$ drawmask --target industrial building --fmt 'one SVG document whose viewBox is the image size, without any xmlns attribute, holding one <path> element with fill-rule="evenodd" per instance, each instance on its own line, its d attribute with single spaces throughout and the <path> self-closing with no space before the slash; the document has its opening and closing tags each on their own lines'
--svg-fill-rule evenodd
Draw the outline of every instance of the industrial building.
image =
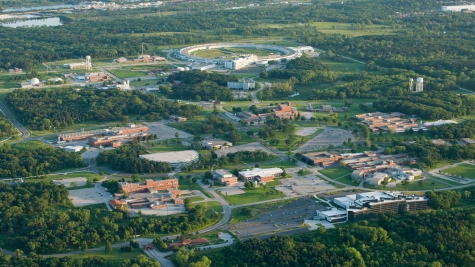
<svg viewBox="0 0 475 267">
<path fill-rule="evenodd" d="M 79 152 L 85 147 L 82 146 L 67 146 L 63 148 L 63 150 L 74 153 Z"/>
<path fill-rule="evenodd" d="M 250 169 L 243 171 L 239 172 L 239 175 L 238 175 L 241 180 L 248 181 L 255 181 L 263 183 L 273 181 L 273 179 L 282 175 L 284 171 L 280 168 L 271 168 L 265 169 L 255 168 L 251 170 Z"/>
<path fill-rule="evenodd" d="M 198 65 L 194 65 L 190 68 L 193 70 L 198 70 L 203 71 L 215 68 L 216 66 L 216 64 L 196 64 Z"/>
<path fill-rule="evenodd" d="M 227 82 L 227 87 L 231 89 L 240 89 L 244 90 L 255 89 L 255 82 L 251 81 L 247 79 L 243 79 L 245 80 L 241 82 Z"/>
<path fill-rule="evenodd" d="M 202 147 L 212 150 L 215 149 L 226 149 L 233 146 L 233 142 L 232 144 L 231 142 L 219 139 L 214 139 L 210 140 L 204 140 L 200 142 Z"/>
<path fill-rule="evenodd" d="M 320 219 L 324 219 L 330 222 L 346 222 L 344 221 L 355 222 L 375 218 L 378 214 L 390 212 L 398 214 L 405 212 L 416 212 L 428 209 L 427 208 L 427 203 L 428 199 L 424 197 L 420 197 L 412 195 L 405 195 L 397 191 L 389 191 L 385 192 L 377 192 L 359 193 L 333 199 L 334 203 L 343 209 L 332 209 L 324 211 L 317 211 L 317 215 Z"/>
<path fill-rule="evenodd" d="M 143 182 L 137 183 L 119 182 L 119 189 L 123 191 L 128 194 L 131 193 L 145 192 L 149 192 L 153 190 L 160 190 L 177 189 L 179 188 L 178 179 L 158 180 L 156 181 L 148 179 Z"/>
<path fill-rule="evenodd" d="M 426 130 L 426 127 L 417 123 L 414 118 L 406 119 L 399 118 L 405 114 L 394 112 L 388 114 L 380 112 L 376 112 L 374 113 L 367 113 L 353 116 L 360 121 L 360 123 L 367 126 L 373 132 L 384 132 L 393 131 L 396 133 L 402 133 L 409 129 L 413 129 L 414 131 L 418 131 L 419 129 Z"/>
<path fill-rule="evenodd" d="M 214 170 L 212 173 L 213 177 L 219 181 L 220 183 L 225 185 L 228 186 L 236 184 L 238 181 L 237 177 L 228 171 L 223 169 L 217 169 L 219 170 Z"/>
<path fill-rule="evenodd" d="M 85 76 L 86 80 L 92 83 L 97 82 L 104 81 L 108 81 L 112 79 L 105 73 L 101 72 L 96 72 L 94 73 L 86 73 Z"/>
<path fill-rule="evenodd" d="M 334 154 L 327 152 L 318 152 L 314 153 L 302 154 L 302 161 L 313 165 L 319 165 L 323 167 L 324 167 L 337 163 L 340 159 L 344 158 L 342 156 L 335 154 Z"/>
<path fill-rule="evenodd" d="M 275 108 L 272 110 L 272 114 L 276 117 L 282 119 L 289 119 L 293 120 L 298 116 L 298 112 L 296 108 L 292 108 L 291 102 L 287 102 L 284 104 L 280 104 Z"/>
<path fill-rule="evenodd" d="M 199 161 L 199 153 L 194 150 L 183 150 L 185 151 L 164 152 L 140 155 L 140 157 L 151 161 L 168 163 L 170 167 L 174 168 L 178 168 L 191 165 Z"/>
<path fill-rule="evenodd" d="M 441 11 L 446 12 L 460 12 L 466 10 L 475 11 L 475 5 L 461 5 L 459 6 L 443 6 L 441 7 Z"/>
<path fill-rule="evenodd" d="M 149 136 L 148 131 L 148 127 L 140 125 L 130 124 L 129 123 L 128 127 L 114 127 L 106 129 L 94 130 L 88 131 L 84 131 L 73 133 L 62 134 L 58 136 L 58 142 L 71 142 L 87 140 L 89 145 L 96 147 L 109 145 L 115 147 L 122 145 L 122 143 L 126 142 L 130 142 L 139 138 L 140 137 Z"/>
<path fill-rule="evenodd" d="M 74 69 L 79 69 L 83 68 L 88 69 L 92 67 L 92 65 L 89 61 L 89 63 L 85 62 L 81 62 L 79 63 L 75 63 L 63 64 L 64 69 L 65 68 Z"/>
</svg>

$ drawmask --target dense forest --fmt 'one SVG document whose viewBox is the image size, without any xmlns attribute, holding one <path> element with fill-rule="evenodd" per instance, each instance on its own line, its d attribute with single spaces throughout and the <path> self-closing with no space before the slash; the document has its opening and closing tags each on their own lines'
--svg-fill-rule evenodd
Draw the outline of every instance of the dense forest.
<svg viewBox="0 0 475 267">
<path fill-rule="evenodd" d="M 12 111 L 19 115 L 23 123 L 27 124 L 34 130 L 40 130 L 49 129 L 53 127 L 59 128 L 81 122 L 94 121 L 92 120 L 105 121 L 122 120 L 129 115 L 135 115 L 139 116 L 152 113 L 167 117 L 174 114 L 191 118 L 197 115 L 201 107 L 194 105 L 187 105 L 162 99 L 153 94 L 146 94 L 137 90 L 125 91 L 115 90 L 104 90 L 86 89 L 78 91 L 64 88 L 52 90 L 46 89 L 24 90 L 16 90 L 7 94 L 6 102 L 10 107 Z"/>
<path fill-rule="evenodd" d="M 149 160 L 140 158 L 139 156 L 148 153 L 146 148 L 142 146 L 137 142 L 132 142 L 132 143 L 124 145 L 115 149 L 106 151 L 100 152 L 96 160 L 98 164 L 102 164 L 107 165 L 116 170 L 123 171 L 130 173 L 163 173 L 168 172 L 171 170 L 168 163 L 151 161 Z"/>
<path fill-rule="evenodd" d="M 231 162 L 236 163 L 238 163 L 244 160 L 245 161 L 257 162 L 267 160 L 273 158 L 273 155 L 268 153 L 261 150 L 257 150 L 255 151 L 239 151 L 234 153 L 230 153 L 226 154 L 227 159 Z"/>
<path fill-rule="evenodd" d="M 473 250 L 475 243 L 471 236 L 475 234 L 472 225 L 475 219 L 475 208 L 462 209 L 432 210 L 423 212 L 398 215 L 389 213 L 381 215 L 375 220 L 343 225 L 334 229 L 326 230 L 322 228 L 308 234 L 289 237 L 275 237 L 265 240 L 255 239 L 237 244 L 224 249 L 223 253 L 210 255 L 212 266 L 251 267 L 273 266 L 277 267 L 292 266 L 360 266 L 416 266 L 437 267 L 445 266 L 454 267 L 475 265 L 475 258 L 469 251 Z M 460 192 L 448 191 L 440 193 L 429 192 L 427 195 L 449 205 L 439 206 L 434 201 L 429 204 L 435 208 L 457 207 L 462 198 Z M 462 199 L 467 202 L 474 202 L 474 188 L 467 188 Z"/>
<path fill-rule="evenodd" d="M 448 124 L 436 127 L 430 128 L 430 133 L 431 137 L 436 138 L 450 139 L 471 138 L 475 135 L 475 121 L 466 121 L 456 124 Z"/>
<path fill-rule="evenodd" d="M 165 88 L 161 90 L 168 98 L 181 99 L 186 99 L 199 101 L 202 100 L 206 101 L 210 100 L 227 101 L 232 101 L 234 97 L 232 90 L 227 87 L 227 81 L 238 81 L 237 77 L 234 75 L 226 75 L 218 73 L 195 70 L 192 71 L 180 72 L 170 75 L 167 79 L 168 82 L 172 83 L 179 80 L 179 83 L 173 85 L 170 91 Z"/>
<path fill-rule="evenodd" d="M 96 247 L 108 242 L 112 243 L 131 238 L 134 234 L 161 233 L 166 234 L 192 231 L 212 222 L 217 218 L 205 218 L 206 208 L 198 205 L 188 209 L 186 213 L 175 216 L 127 218 L 126 213 L 121 211 L 110 212 L 102 205 L 92 205 L 81 208 L 74 208 L 68 197 L 68 190 L 63 186 L 58 186 L 51 182 L 40 182 L 36 183 L 24 183 L 14 186 L 0 183 L 0 211 L 2 215 L 0 219 L 0 232 L 4 245 L 8 243 L 9 247 L 18 248 L 28 254 L 32 252 L 39 254 L 59 252 L 80 249 L 86 251 L 91 247 Z"/>
<path fill-rule="evenodd" d="M 52 147 L 43 147 L 33 150 L 26 150 L 13 148 L 8 144 L 0 144 L 0 178 L 11 177 L 25 177 L 36 176 L 67 168 L 73 168 L 86 166 L 85 165 L 82 158 L 79 153 L 73 153 Z"/>
<path fill-rule="evenodd" d="M 12 123 L 4 116 L 0 112 L 0 138 L 5 138 L 18 134 L 18 133 Z"/>
<path fill-rule="evenodd" d="M 410 115 L 414 115 L 426 120 L 451 119 L 455 117 L 474 114 L 475 112 L 475 98 L 465 95 L 457 95 L 444 92 L 433 92 L 429 93 L 423 93 L 411 94 L 403 96 L 399 96 L 389 97 L 385 100 L 381 100 L 373 102 L 373 107 L 377 110 L 384 112 L 401 112 Z"/>
</svg>

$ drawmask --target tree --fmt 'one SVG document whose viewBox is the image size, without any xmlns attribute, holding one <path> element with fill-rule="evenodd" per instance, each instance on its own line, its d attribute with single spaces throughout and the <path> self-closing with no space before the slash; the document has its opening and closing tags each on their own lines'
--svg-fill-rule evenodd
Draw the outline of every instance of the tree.
<svg viewBox="0 0 475 267">
<path fill-rule="evenodd" d="M 105 247 L 105 252 L 107 252 L 107 253 L 112 251 L 112 244 L 108 241 L 107 240 Z"/>
<path fill-rule="evenodd" d="M 203 256 L 199 261 L 191 263 L 190 265 L 189 263 L 189 267 L 210 267 L 210 266 L 212 262 L 213 261 L 209 260 L 206 256 Z"/>
<path fill-rule="evenodd" d="M 82 252 L 84 253 L 88 251 L 88 246 L 86 241 L 84 241 L 82 242 L 80 247 Z"/>
<path fill-rule="evenodd" d="M 401 185 L 405 187 L 406 187 L 406 191 L 408 191 L 408 187 L 409 183 L 407 179 L 403 179 L 401 182 Z"/>
<path fill-rule="evenodd" d="M 254 186 L 254 182 L 250 181 L 246 181 L 244 184 L 245 188 L 248 189 L 255 187 Z"/>
<path fill-rule="evenodd" d="M 248 130 L 247 133 L 248 136 L 253 136 L 254 134 L 255 133 L 251 130 Z"/>
<path fill-rule="evenodd" d="M 179 138 L 179 133 L 177 131 L 175 134 L 175 138 Z"/>
<path fill-rule="evenodd" d="M 193 249 L 192 249 L 188 251 L 185 247 L 181 247 L 176 254 L 175 258 L 177 262 L 179 267 L 183 267 L 187 266 L 188 262 L 194 255 L 195 254 Z"/>
</svg>

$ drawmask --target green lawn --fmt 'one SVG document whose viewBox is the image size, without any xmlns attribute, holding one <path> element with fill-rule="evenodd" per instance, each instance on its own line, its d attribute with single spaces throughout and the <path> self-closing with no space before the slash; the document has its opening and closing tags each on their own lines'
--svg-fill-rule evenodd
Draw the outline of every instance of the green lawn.
<svg viewBox="0 0 475 267">
<path fill-rule="evenodd" d="M 35 179 L 33 178 L 28 180 L 32 182 L 42 181 L 59 180 L 67 179 L 72 178 L 78 178 L 83 177 L 81 178 L 91 179 L 91 180 L 95 178 L 99 179 L 99 180 L 103 178 L 103 177 L 95 173 L 91 172 L 76 172 L 78 173 L 58 174 L 51 174 Z"/>
<path fill-rule="evenodd" d="M 237 54 L 253 54 L 260 57 L 261 56 L 268 56 L 272 54 L 281 54 L 277 51 L 263 49 L 243 48 L 221 48 L 219 49 L 206 49 L 193 52 L 191 54 L 195 56 L 206 58 L 230 57 L 234 58 Z"/>
<path fill-rule="evenodd" d="M 285 197 L 283 193 L 274 189 L 270 187 L 262 188 L 264 187 L 256 187 L 258 188 L 242 189 L 246 192 L 242 194 L 230 196 L 226 196 L 221 194 L 231 205 L 235 205 L 251 203 L 261 201 L 275 199 Z"/>
<path fill-rule="evenodd" d="M 441 178 L 436 176 L 430 175 L 428 175 L 432 178 L 431 179 L 440 181 L 456 186 L 464 185 L 463 184 L 447 179 Z"/>
<path fill-rule="evenodd" d="M 88 257 L 92 257 L 97 256 L 104 257 L 107 262 L 115 266 L 119 266 L 124 260 L 136 258 L 138 256 L 142 254 L 144 254 L 141 249 L 136 249 L 132 252 L 124 252 L 120 251 L 120 248 L 113 248 L 111 252 L 100 251 L 96 252 L 88 252 L 81 254 L 71 256 L 72 258 L 83 259 Z"/>
<path fill-rule="evenodd" d="M 475 179 L 475 165 L 463 163 L 457 166 L 445 169 L 442 170 L 443 173 L 448 173 L 454 175 L 460 176 L 468 178 Z"/>
<path fill-rule="evenodd" d="M 128 78 L 132 78 L 145 76 L 148 74 L 142 71 L 121 70 L 113 69 L 115 70 L 113 70 L 108 70 L 112 73 L 118 77 L 122 79 Z"/>
<path fill-rule="evenodd" d="M 212 213 L 216 212 L 221 214 L 223 212 L 223 208 L 221 204 L 217 201 L 205 201 L 207 202 L 198 203 L 194 203 L 190 206 L 192 207 L 196 205 L 200 205 L 205 207 L 207 208 L 206 217 L 210 217 L 212 214 Z"/>
<path fill-rule="evenodd" d="M 279 161 L 270 163 L 260 164 L 260 168 L 270 168 L 277 167 L 286 168 L 290 168 L 297 167 L 297 165 L 296 164 L 292 162 L 287 160 L 282 160 L 284 161 Z"/>
<path fill-rule="evenodd" d="M 370 185 L 366 183 L 364 185 L 365 188 L 376 189 L 399 190 L 397 191 L 412 191 L 429 190 L 446 188 L 451 187 L 447 185 L 436 180 L 430 179 L 425 179 L 427 180 L 422 180 L 411 182 L 409 184 L 407 188 L 403 186 L 399 183 L 394 187 L 386 187 L 380 186 L 378 187 Z M 422 182 L 422 186 L 420 183 L 418 182 Z"/>
<path fill-rule="evenodd" d="M 372 35 L 381 35 L 394 34 L 394 30 L 390 26 L 380 25 L 367 25 L 363 28 L 357 29 L 352 28 L 353 23 L 326 22 L 313 22 L 309 25 L 316 27 L 319 32 L 330 34 L 340 34 L 353 37 L 359 36 Z"/>
<path fill-rule="evenodd" d="M 24 150 L 36 150 L 41 148 L 45 148 L 49 147 L 48 145 L 40 141 L 34 140 L 30 141 L 26 141 L 13 144 L 12 147 L 17 149 Z"/>
<path fill-rule="evenodd" d="M 144 145 L 151 152 L 162 152 L 177 151 L 188 150 L 188 147 L 184 145 L 181 143 L 171 143 L 175 141 L 174 140 L 164 140 L 165 141 L 159 140 L 153 140 L 155 141 L 143 142 L 140 144 Z M 167 141 L 168 141 L 168 145 L 167 142 Z"/>
<path fill-rule="evenodd" d="M 344 188 L 345 186 L 338 184 L 330 180 L 326 180 L 328 179 L 322 177 L 322 176 L 317 175 L 315 176 L 325 181 L 329 184 L 337 188 Z"/>
<path fill-rule="evenodd" d="M 349 173 L 348 175 L 346 175 L 337 179 L 334 180 L 339 182 L 352 186 L 358 186 L 358 184 L 354 183 L 352 178 L 351 177 Z"/>
<path fill-rule="evenodd" d="M 204 200 L 204 198 L 200 196 L 195 196 L 193 197 L 187 198 L 190 202 L 191 203 Z"/>
<path fill-rule="evenodd" d="M 194 183 L 193 184 L 192 179 L 186 178 L 182 178 L 184 179 L 179 179 L 179 186 L 181 190 L 198 190 L 202 192 L 205 195 L 210 198 L 214 198 L 213 196 L 196 183 Z"/>
<path fill-rule="evenodd" d="M 340 166 L 337 167 L 325 169 L 320 170 L 319 172 L 328 177 L 332 179 L 335 179 L 351 173 L 352 171 L 344 167 Z"/>
</svg>

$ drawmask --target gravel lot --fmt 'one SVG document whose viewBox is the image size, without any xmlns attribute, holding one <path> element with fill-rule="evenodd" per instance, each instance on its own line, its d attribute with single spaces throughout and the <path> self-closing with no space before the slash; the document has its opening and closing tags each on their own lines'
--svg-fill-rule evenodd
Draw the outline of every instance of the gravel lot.
<svg viewBox="0 0 475 267">
<path fill-rule="evenodd" d="M 192 137 L 192 135 L 183 131 L 176 129 L 166 125 L 165 124 L 164 122 L 145 122 L 142 124 L 146 125 L 149 129 L 149 133 L 152 134 L 156 134 L 160 140 L 172 139 L 175 138 L 175 133 L 178 132 L 180 138 L 187 138 Z"/>
<path fill-rule="evenodd" d="M 253 142 L 248 144 L 230 147 L 230 148 L 218 150 L 217 149 L 216 154 L 220 157 L 229 153 L 234 153 L 240 151 L 252 151 L 261 150 L 268 153 L 273 154 L 275 154 L 269 150 L 264 146 L 261 144 L 257 142 Z"/>
<path fill-rule="evenodd" d="M 335 128 L 323 127 L 323 131 L 293 152 L 313 151 L 325 148 L 329 146 L 330 144 L 334 146 L 338 146 L 342 145 L 344 141 L 346 141 L 350 138 L 355 139 L 354 135 L 348 131 L 341 129 Z"/>
</svg>

